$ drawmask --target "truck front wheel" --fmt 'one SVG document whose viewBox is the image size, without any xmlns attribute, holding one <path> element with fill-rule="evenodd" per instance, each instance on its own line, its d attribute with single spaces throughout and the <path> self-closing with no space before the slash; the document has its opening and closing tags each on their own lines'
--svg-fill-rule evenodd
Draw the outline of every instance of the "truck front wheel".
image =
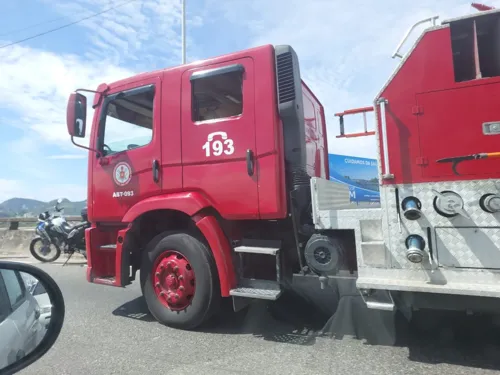
<svg viewBox="0 0 500 375">
<path fill-rule="evenodd" d="M 144 296 L 150 312 L 160 323 L 177 328 L 186 329 L 196 328 L 212 316 L 220 302 L 220 288 L 214 258 L 207 246 L 188 233 L 168 232 L 159 235 L 150 242 L 142 260 L 140 275 L 142 292 Z"/>
</svg>

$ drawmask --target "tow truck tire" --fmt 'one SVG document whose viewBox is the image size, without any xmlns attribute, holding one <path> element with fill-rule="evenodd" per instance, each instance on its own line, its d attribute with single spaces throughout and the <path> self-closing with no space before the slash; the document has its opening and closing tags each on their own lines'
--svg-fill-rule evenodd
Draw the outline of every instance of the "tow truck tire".
<svg viewBox="0 0 500 375">
<path fill-rule="evenodd" d="M 183 232 L 164 232 L 150 241 L 143 255 L 140 273 L 141 289 L 149 310 L 156 320 L 165 325 L 186 330 L 196 328 L 211 318 L 220 304 L 221 297 L 218 276 L 213 255 L 207 246 L 193 235 Z M 167 302 L 167 296 L 178 296 L 177 305 Z M 191 298 L 185 294 L 193 292 Z M 179 274 L 183 275 L 182 280 Z"/>
</svg>

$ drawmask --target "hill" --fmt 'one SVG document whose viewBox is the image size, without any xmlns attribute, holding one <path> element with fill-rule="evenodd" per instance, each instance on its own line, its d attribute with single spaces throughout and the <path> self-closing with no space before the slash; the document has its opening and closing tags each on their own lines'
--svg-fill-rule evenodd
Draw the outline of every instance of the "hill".
<svg viewBox="0 0 500 375">
<path fill-rule="evenodd" d="M 21 198 L 13 198 L 0 203 L 0 217 L 36 217 L 40 213 L 47 210 L 52 212 L 57 200 L 46 202 L 31 199 Z M 79 215 L 82 208 L 86 206 L 86 201 L 72 202 L 67 199 L 63 199 L 61 206 L 64 207 L 64 214 L 70 216 Z"/>
</svg>

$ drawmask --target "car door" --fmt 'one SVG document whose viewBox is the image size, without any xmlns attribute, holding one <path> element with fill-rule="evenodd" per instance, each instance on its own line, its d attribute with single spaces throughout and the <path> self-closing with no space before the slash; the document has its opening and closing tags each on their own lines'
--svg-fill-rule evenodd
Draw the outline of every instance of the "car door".
<svg viewBox="0 0 500 375">
<path fill-rule="evenodd" d="M 39 336 L 40 325 L 38 320 L 40 315 L 38 304 L 34 298 L 27 290 L 23 279 L 21 275 L 18 271 L 10 270 L 1 270 L 0 269 L 11 305 L 11 313 L 10 318 L 16 325 L 22 341 L 22 351 L 25 355 L 34 350 L 37 345 L 37 339 Z"/>
<path fill-rule="evenodd" d="M 19 352 L 22 348 L 22 339 L 16 325 L 11 316 L 12 309 L 8 293 L 1 273 L 0 274 L 0 368 L 4 368 L 14 362 Z"/>
<path fill-rule="evenodd" d="M 96 143 L 99 153 L 93 153 L 92 175 L 92 221 L 97 222 L 119 222 L 131 206 L 143 199 L 161 193 L 161 175 L 160 171 L 161 159 L 160 112 L 161 96 L 161 77 L 154 77 L 111 88 L 104 99 L 99 114 L 99 124 Z"/>
<path fill-rule="evenodd" d="M 254 71 L 253 59 L 245 57 L 215 64 L 186 70 L 182 77 L 182 141 L 183 186 L 185 190 L 195 190 L 204 192 L 225 219 L 251 219 L 259 217 L 258 194 L 258 172 L 255 160 L 256 146 Z"/>
<path fill-rule="evenodd" d="M 3 284 L 10 307 L 10 312 L 8 316 L 4 321 L 11 334 L 14 334 L 14 329 L 10 326 L 13 325 L 17 331 L 17 336 L 13 338 L 13 344 L 8 346 L 11 349 L 7 355 L 9 362 L 23 357 L 35 349 L 38 343 L 37 341 L 39 331 L 38 318 L 39 315 L 37 311 L 38 306 L 35 300 L 27 291 L 23 279 L 18 271 L 1 269 L 0 272 Z"/>
</svg>

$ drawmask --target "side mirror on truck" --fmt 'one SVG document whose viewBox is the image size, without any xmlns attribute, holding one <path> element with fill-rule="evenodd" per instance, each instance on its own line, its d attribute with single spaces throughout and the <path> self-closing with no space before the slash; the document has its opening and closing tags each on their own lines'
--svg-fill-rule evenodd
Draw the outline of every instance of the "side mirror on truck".
<svg viewBox="0 0 500 375">
<path fill-rule="evenodd" d="M 86 122 L 87 98 L 83 95 L 76 92 L 71 93 L 68 101 L 67 110 L 67 126 L 68 132 L 72 137 L 85 138 Z"/>
</svg>

